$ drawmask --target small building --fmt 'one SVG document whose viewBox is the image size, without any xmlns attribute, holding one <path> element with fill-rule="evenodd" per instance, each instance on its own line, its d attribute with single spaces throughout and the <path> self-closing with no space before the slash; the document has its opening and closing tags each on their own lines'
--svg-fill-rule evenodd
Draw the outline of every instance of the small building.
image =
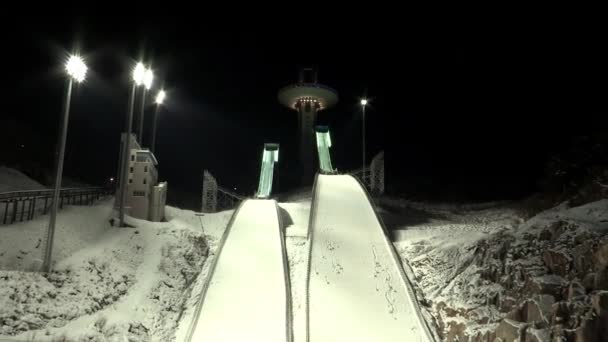
<svg viewBox="0 0 608 342">
<path fill-rule="evenodd" d="M 131 135 L 129 163 L 127 164 L 128 170 L 127 193 L 125 207 L 126 213 L 130 216 L 141 219 L 152 221 L 160 221 L 164 219 L 165 215 L 165 208 L 167 189 L 167 183 L 163 182 L 159 183 L 157 167 L 158 163 L 154 155 L 149 149 L 140 147 L 136 140 L 134 135 Z M 124 133 L 120 142 L 124 142 Z"/>
</svg>

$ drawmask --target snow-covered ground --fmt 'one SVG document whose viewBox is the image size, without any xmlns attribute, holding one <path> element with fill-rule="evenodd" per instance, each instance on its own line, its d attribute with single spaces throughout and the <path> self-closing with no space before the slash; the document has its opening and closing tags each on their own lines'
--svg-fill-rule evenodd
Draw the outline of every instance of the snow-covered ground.
<svg viewBox="0 0 608 342">
<path fill-rule="evenodd" d="M 226 212 L 196 216 L 194 212 L 167 207 L 167 222 L 150 222 L 132 219 L 128 222 L 135 228 L 114 228 L 109 223 L 113 201 L 107 200 L 90 207 L 68 207 L 59 213 L 57 225 L 53 272 L 47 276 L 39 273 L 21 271 L 40 267 L 43 246 L 41 237 L 46 228 L 48 216 L 39 217 L 32 221 L 0 227 L 0 303 L 0 338 L 18 341 L 174 341 L 190 321 L 191 310 L 183 310 L 192 306 L 206 278 L 205 268 L 232 213 Z"/>
<path fill-rule="evenodd" d="M 0 192 L 18 191 L 25 190 L 34 190 L 45 189 L 46 187 L 35 181 L 31 179 L 19 171 L 8 167 L 0 166 Z"/>
</svg>

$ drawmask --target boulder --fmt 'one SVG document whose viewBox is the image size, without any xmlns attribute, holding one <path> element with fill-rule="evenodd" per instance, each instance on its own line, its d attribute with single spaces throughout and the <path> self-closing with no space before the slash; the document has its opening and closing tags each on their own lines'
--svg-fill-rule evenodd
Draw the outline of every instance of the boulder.
<svg viewBox="0 0 608 342">
<path fill-rule="evenodd" d="M 469 340 L 468 335 L 467 337 L 465 333 L 466 329 L 466 325 L 462 323 L 457 323 L 451 322 L 449 323 L 448 324 L 448 331 L 446 341 L 451 342 L 458 342 L 462 341 L 464 342 L 468 342 Z"/>
<path fill-rule="evenodd" d="M 547 268 L 554 274 L 564 277 L 568 274 L 571 268 L 571 257 L 563 252 L 554 250 L 545 250 L 543 253 L 543 260 Z"/>
<path fill-rule="evenodd" d="M 572 265 L 575 272 L 578 277 L 583 278 L 587 273 L 593 272 L 594 268 L 593 257 L 593 250 L 592 243 L 593 241 L 589 240 L 582 243 L 574 247 L 572 253 L 573 261 Z"/>
<path fill-rule="evenodd" d="M 586 274 L 583 279 L 582 282 L 583 287 L 588 291 L 590 291 L 594 289 L 595 283 L 595 273 L 588 273 L 590 274 Z"/>
<path fill-rule="evenodd" d="M 575 329 L 573 333 L 573 342 L 602 342 L 606 340 L 602 336 L 606 337 L 606 331 L 602 332 L 602 326 L 597 316 L 593 315 L 586 315 L 582 320 L 580 326 Z"/>
<path fill-rule="evenodd" d="M 557 299 L 562 299 L 562 288 L 565 282 L 563 278 L 555 275 L 545 275 L 538 277 L 532 277 L 528 279 L 525 288 L 527 292 L 533 295 L 547 294 L 552 296 Z"/>
<path fill-rule="evenodd" d="M 596 290 L 608 290 L 608 267 L 605 267 L 605 268 L 596 272 L 594 280 L 594 284 L 593 288 Z"/>
<path fill-rule="evenodd" d="M 600 246 L 594 254 L 593 259 L 596 269 L 603 269 L 607 267 L 608 267 L 608 243 L 605 243 Z"/>
<path fill-rule="evenodd" d="M 530 300 L 526 301 L 523 308 L 522 313 L 522 320 L 529 323 L 533 323 L 535 322 L 544 326 L 548 325 L 550 322 L 552 310 L 552 306 L 555 302 L 554 296 L 548 295 L 540 295 L 534 297 Z"/>
<path fill-rule="evenodd" d="M 540 329 L 528 328 L 525 333 L 524 342 L 546 342 L 550 341 L 550 335 L 548 330 L 546 329 Z"/>
<path fill-rule="evenodd" d="M 578 296 L 585 295 L 586 293 L 585 289 L 581 283 L 575 280 L 573 281 L 572 281 L 568 287 L 567 299 L 570 301 L 574 298 Z"/>
<path fill-rule="evenodd" d="M 504 341 L 518 341 L 522 339 L 525 335 L 525 331 L 529 324 L 525 323 L 518 322 L 511 320 L 507 319 L 503 319 L 499 324 L 496 330 L 496 338 L 500 338 Z"/>
</svg>

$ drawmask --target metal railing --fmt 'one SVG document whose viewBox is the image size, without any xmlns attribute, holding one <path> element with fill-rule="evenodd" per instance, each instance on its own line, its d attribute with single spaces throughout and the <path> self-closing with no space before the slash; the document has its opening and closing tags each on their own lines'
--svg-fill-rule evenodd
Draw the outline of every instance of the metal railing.
<svg viewBox="0 0 608 342">
<path fill-rule="evenodd" d="M 0 193 L 0 224 L 9 224 L 31 220 L 38 214 L 47 214 L 52 203 L 53 189 L 43 189 L 41 190 L 13 191 Z M 94 201 L 112 193 L 112 190 L 108 188 L 92 187 L 88 188 L 65 188 L 60 191 L 60 201 L 59 206 L 61 209 L 65 205 L 91 205 Z"/>
</svg>

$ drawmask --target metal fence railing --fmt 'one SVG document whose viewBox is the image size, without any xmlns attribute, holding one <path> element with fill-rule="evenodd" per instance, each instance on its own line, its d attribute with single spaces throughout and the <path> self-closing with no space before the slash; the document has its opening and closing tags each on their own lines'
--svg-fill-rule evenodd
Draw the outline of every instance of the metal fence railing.
<svg viewBox="0 0 608 342">
<path fill-rule="evenodd" d="M 38 214 L 47 214 L 52 203 L 53 189 L 45 189 L 41 190 L 35 190 L 4 192 L 0 194 L 0 224 L 10 224 L 24 221 L 31 220 Z M 61 209 L 65 205 L 91 205 L 94 201 L 112 193 L 112 189 L 95 187 L 89 188 L 65 188 L 60 191 L 60 201 L 59 206 Z"/>
</svg>

